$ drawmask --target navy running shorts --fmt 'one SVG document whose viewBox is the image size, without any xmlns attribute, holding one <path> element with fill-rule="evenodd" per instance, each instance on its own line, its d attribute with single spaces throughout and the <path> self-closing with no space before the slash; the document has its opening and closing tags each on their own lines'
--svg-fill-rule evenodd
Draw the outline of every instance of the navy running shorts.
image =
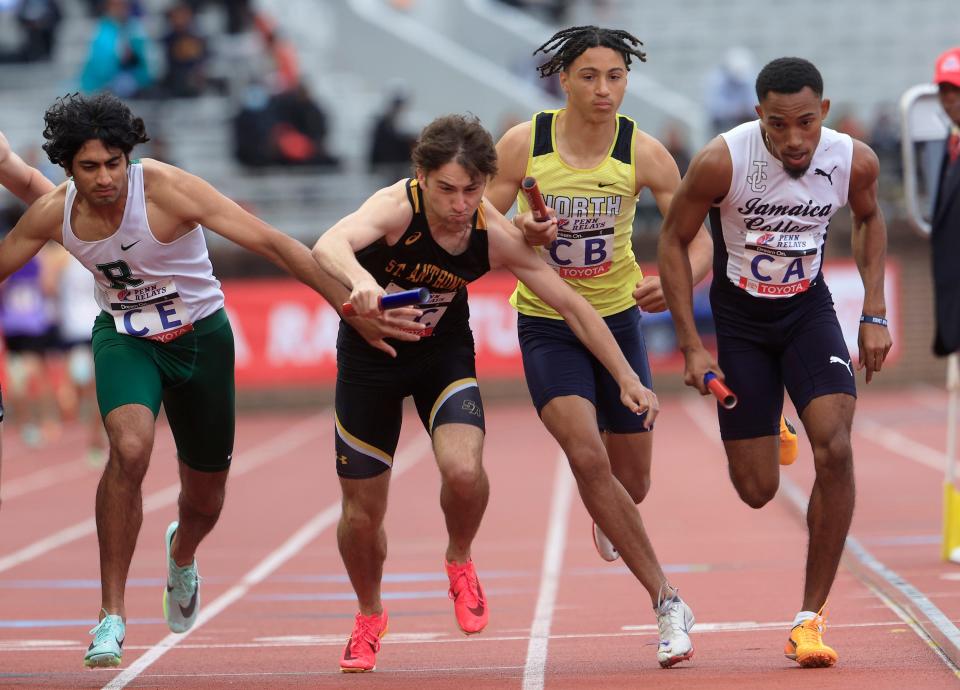
<svg viewBox="0 0 960 690">
<path fill-rule="evenodd" d="M 787 299 L 769 300 L 743 295 L 747 301 L 723 288 L 710 291 L 716 329 L 719 367 L 724 371 L 727 385 L 738 395 L 739 403 L 731 411 L 718 406 L 721 435 L 725 441 L 778 435 L 785 387 L 799 415 L 814 398 L 830 394 L 842 393 L 857 397 L 854 367 L 841 330 L 829 290 L 821 278 L 808 292 Z"/>
<path fill-rule="evenodd" d="M 616 433 L 638 433 L 648 431 L 643 425 L 646 415 L 637 415 L 625 407 L 620 400 L 620 387 L 606 369 L 577 337 L 564 320 L 530 316 L 520 314 L 518 320 L 518 332 L 526 380 L 530 394 L 538 413 L 555 397 L 575 395 L 589 400 L 596 407 L 598 424 L 601 430 Z M 652 380 L 642 328 L 640 309 L 630 308 L 624 311 L 604 318 L 626 358 L 645 386 L 652 389 Z"/>
<path fill-rule="evenodd" d="M 451 423 L 469 424 L 485 430 L 483 407 L 476 375 L 474 341 L 468 328 L 452 333 L 429 337 L 397 348 L 398 356 L 393 358 L 367 344 L 348 326 L 342 323 L 338 343 L 338 371 L 335 396 L 336 426 L 335 442 L 337 473 L 342 477 L 358 479 L 376 476 L 391 468 L 401 429 L 403 399 L 412 396 L 422 424 L 431 435 L 439 425 Z"/>
</svg>

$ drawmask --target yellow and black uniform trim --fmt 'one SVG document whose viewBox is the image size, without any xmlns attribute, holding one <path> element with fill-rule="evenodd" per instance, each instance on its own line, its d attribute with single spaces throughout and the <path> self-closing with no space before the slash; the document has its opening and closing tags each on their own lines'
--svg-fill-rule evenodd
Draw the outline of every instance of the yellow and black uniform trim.
<svg viewBox="0 0 960 690">
<path fill-rule="evenodd" d="M 559 225 L 557 241 L 549 248 L 537 247 L 544 260 L 572 287 L 589 301 L 602 316 L 613 315 L 634 306 L 632 291 L 642 277 L 633 252 L 631 238 L 637 198 L 635 147 L 637 128 L 632 118 L 618 114 L 616 132 L 606 157 L 598 165 L 588 169 L 575 168 L 567 164 L 558 153 L 556 123 L 563 110 L 550 110 L 535 114 L 532 119 L 530 146 L 525 174 L 536 178 L 547 204 L 556 211 Z M 561 317 L 520 281 L 510 301 L 522 314 L 557 319 Z M 516 201 L 521 212 L 528 210 L 529 205 L 521 192 Z"/>
</svg>

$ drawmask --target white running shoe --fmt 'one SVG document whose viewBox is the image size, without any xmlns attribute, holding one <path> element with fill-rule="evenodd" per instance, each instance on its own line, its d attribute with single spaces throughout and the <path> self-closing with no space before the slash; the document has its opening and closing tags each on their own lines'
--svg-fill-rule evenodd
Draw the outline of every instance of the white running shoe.
<svg viewBox="0 0 960 690">
<path fill-rule="evenodd" d="M 678 663 L 692 658 L 694 651 L 692 642 L 688 634 L 694 625 L 695 620 L 691 608 L 675 594 L 673 598 L 661 602 L 655 610 L 657 615 L 660 641 L 657 652 L 659 664 L 664 668 L 668 668 Z"/>
<path fill-rule="evenodd" d="M 198 574 L 196 558 L 190 565 L 181 567 L 177 566 L 171 555 L 172 541 L 179 523 L 175 521 L 168 526 L 165 537 L 168 572 L 168 577 L 163 596 L 163 614 L 170 630 L 176 633 L 183 633 L 190 629 L 196 621 L 200 605 L 199 588 L 200 578 Z"/>
<path fill-rule="evenodd" d="M 85 654 L 84 665 L 89 668 L 103 668 L 116 667 L 121 663 L 122 655 L 122 647 L 125 636 L 125 625 L 122 617 L 118 615 L 108 614 L 93 628 L 89 631 L 94 637 Z"/>
<path fill-rule="evenodd" d="M 606 561 L 611 562 L 619 559 L 620 555 L 616 548 L 594 521 L 593 526 L 593 538 L 595 546 L 600 556 Z"/>
</svg>

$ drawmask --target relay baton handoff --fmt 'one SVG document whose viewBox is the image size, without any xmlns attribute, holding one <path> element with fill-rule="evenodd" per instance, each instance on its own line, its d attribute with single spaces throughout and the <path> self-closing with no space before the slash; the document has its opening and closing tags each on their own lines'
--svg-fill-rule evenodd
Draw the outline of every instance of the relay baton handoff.
<svg viewBox="0 0 960 690">
<path fill-rule="evenodd" d="M 378 300 L 378 307 L 381 312 L 390 309 L 417 305 L 426 303 L 430 298 L 430 291 L 426 288 L 419 288 L 382 295 Z M 342 312 L 344 316 L 355 316 L 356 313 L 351 302 L 346 302 L 342 304 Z"/>
</svg>

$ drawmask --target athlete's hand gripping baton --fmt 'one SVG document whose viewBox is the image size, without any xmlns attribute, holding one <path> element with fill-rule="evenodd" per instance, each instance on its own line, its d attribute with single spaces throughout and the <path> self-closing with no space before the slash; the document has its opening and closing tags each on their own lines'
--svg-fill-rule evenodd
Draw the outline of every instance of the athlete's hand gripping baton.
<svg viewBox="0 0 960 690">
<path fill-rule="evenodd" d="M 528 176 L 523 179 L 521 186 L 522 190 L 526 196 L 529 204 L 534 213 L 534 219 L 538 222 L 543 222 L 549 219 L 547 208 L 535 177 Z"/>
<path fill-rule="evenodd" d="M 737 405 L 738 399 L 731 389 L 712 372 L 707 372 L 704 376 L 704 383 L 725 409 L 732 409 Z"/>
<path fill-rule="evenodd" d="M 415 305 L 426 303 L 430 297 L 430 291 L 426 288 L 419 288 L 382 295 L 378 300 L 378 307 L 381 312 L 390 309 Z M 351 302 L 346 302 L 342 304 L 342 312 L 344 316 L 355 316 L 356 313 Z"/>
</svg>

